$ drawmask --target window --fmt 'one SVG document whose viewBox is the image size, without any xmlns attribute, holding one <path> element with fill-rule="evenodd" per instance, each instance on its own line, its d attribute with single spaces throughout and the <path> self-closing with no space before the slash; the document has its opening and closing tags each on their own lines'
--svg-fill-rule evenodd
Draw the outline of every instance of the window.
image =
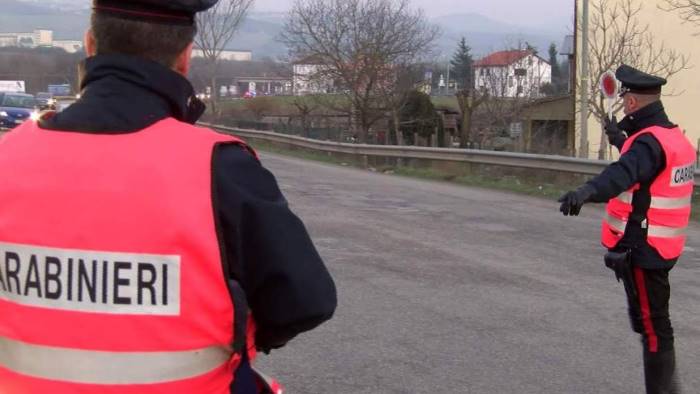
<svg viewBox="0 0 700 394">
<path fill-rule="evenodd" d="M 513 87 L 514 81 L 514 77 L 512 76 L 508 76 L 508 87 L 511 88 Z"/>
<path fill-rule="evenodd" d="M 515 138 L 517 138 L 521 136 L 523 131 L 523 123 L 521 122 L 513 122 L 509 124 L 510 137 Z"/>
<path fill-rule="evenodd" d="M 33 96 L 29 95 L 19 95 L 5 94 L 0 103 L 0 105 L 8 107 L 23 108 L 33 108 L 36 104 Z"/>
<path fill-rule="evenodd" d="M 527 74 L 527 70 L 523 68 L 516 68 L 515 71 L 515 76 L 526 76 Z"/>
</svg>

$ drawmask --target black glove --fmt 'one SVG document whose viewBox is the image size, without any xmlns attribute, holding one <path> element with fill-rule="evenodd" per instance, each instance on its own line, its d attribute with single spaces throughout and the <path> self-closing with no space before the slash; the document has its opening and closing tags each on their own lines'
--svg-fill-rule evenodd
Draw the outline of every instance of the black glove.
<svg viewBox="0 0 700 394">
<path fill-rule="evenodd" d="M 294 336 L 292 335 L 279 335 L 279 333 L 275 331 L 266 329 L 262 326 L 258 326 L 256 330 L 256 337 L 255 342 L 257 350 L 266 354 L 269 354 L 273 350 L 279 349 L 285 346 L 288 341 Z"/>
<path fill-rule="evenodd" d="M 583 205 L 595 194 L 596 190 L 592 185 L 587 184 L 574 191 L 567 192 L 557 200 L 561 203 L 560 210 L 565 216 L 578 216 Z"/>
<path fill-rule="evenodd" d="M 619 127 L 616 117 L 614 116 L 610 120 L 606 115 L 605 120 L 605 124 L 604 128 L 610 144 L 620 149 L 624 143 L 627 137 Z"/>
</svg>

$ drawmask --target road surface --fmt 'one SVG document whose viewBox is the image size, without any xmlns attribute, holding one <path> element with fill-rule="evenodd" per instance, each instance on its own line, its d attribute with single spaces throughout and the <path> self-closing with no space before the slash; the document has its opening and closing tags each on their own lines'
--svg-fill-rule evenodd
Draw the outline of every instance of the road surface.
<svg viewBox="0 0 700 394">
<path fill-rule="evenodd" d="M 293 209 L 304 219 L 339 288 L 339 306 L 335 318 L 315 331 L 300 336 L 282 350 L 260 358 L 259 367 L 285 384 L 289 393 L 643 393 L 641 344 L 629 328 L 623 289 L 603 265 L 598 237 L 602 207 L 585 206 L 581 218 L 563 218 L 552 201 L 507 193 L 410 179 L 264 154 L 263 163 L 275 173 Z M 675 326 L 679 368 L 686 394 L 700 392 L 700 225 L 690 228 L 688 249 L 672 273 L 672 318 Z"/>
</svg>

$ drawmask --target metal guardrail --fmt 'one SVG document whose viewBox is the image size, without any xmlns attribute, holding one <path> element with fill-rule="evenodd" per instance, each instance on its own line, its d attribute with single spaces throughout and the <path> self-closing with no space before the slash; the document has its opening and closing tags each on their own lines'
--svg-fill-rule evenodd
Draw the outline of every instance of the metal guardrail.
<svg viewBox="0 0 700 394">
<path fill-rule="evenodd" d="M 407 146 L 375 145 L 340 143 L 316 140 L 266 131 L 249 130 L 205 123 L 200 123 L 200 125 L 231 133 L 244 138 L 255 138 L 324 152 L 339 153 L 361 156 L 404 158 L 443 161 L 461 162 L 555 171 L 567 173 L 590 175 L 596 175 L 611 162 L 602 160 L 584 159 L 560 156 L 489 151 L 468 149 L 434 148 Z M 700 171 L 695 171 L 695 186 L 700 186 Z M 0 138 L 5 133 L 0 130 Z"/>
<path fill-rule="evenodd" d="M 494 165 L 542 170 L 549 170 L 575 174 L 597 175 L 611 162 L 603 160 L 585 159 L 562 156 L 476 150 L 470 149 L 434 148 L 406 146 L 354 144 L 316 140 L 264 131 L 242 129 L 204 123 L 199 124 L 246 138 L 254 138 L 325 152 L 350 154 L 360 156 L 367 156 L 420 159 Z M 700 171 L 695 171 L 695 186 L 700 186 Z"/>
</svg>

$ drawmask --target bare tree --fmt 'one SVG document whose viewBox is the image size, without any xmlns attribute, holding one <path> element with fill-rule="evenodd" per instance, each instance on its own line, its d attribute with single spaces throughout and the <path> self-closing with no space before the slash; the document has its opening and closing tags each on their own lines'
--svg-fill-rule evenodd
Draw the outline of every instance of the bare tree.
<svg viewBox="0 0 700 394">
<path fill-rule="evenodd" d="M 643 6 L 639 0 L 624 0 L 620 2 L 608 0 L 593 0 L 590 5 L 589 28 L 589 68 L 590 72 L 589 91 L 598 92 L 598 83 L 602 75 L 609 70 L 613 70 L 621 64 L 627 64 L 648 73 L 667 78 L 689 67 L 689 57 L 669 47 L 655 38 L 648 25 L 640 22 L 638 16 Z M 599 121 L 602 128 L 608 112 L 605 100 L 601 93 L 597 98 L 589 99 L 589 110 Z M 598 159 L 605 159 L 607 154 L 607 138 L 604 132 L 601 133 L 598 155 Z M 612 110 L 614 114 L 621 110 L 621 104 L 617 103 Z"/>
<path fill-rule="evenodd" d="M 679 13 L 682 19 L 686 21 L 700 26 L 700 0 L 665 0 L 665 5 L 659 7 L 662 9 L 668 11 L 674 11 Z"/>
<path fill-rule="evenodd" d="M 450 63 L 455 69 L 455 79 L 461 88 L 455 93 L 460 113 L 460 147 L 464 148 L 468 147 L 472 139 L 471 133 L 472 129 L 474 112 L 480 106 L 488 99 L 490 93 L 485 89 L 474 89 L 474 63 L 470 48 L 467 44 L 466 38 L 463 36 Z"/>
<path fill-rule="evenodd" d="M 79 83 L 78 66 L 84 54 L 79 53 L 70 54 L 61 49 L 55 48 L 0 48 L 0 80 L 25 80 L 27 92 L 45 91 L 48 84 L 70 84 L 73 90 L 77 90 Z"/>
<path fill-rule="evenodd" d="M 379 86 L 379 93 L 381 97 L 382 107 L 389 118 L 394 139 L 398 145 L 404 145 L 404 136 L 402 132 L 402 126 L 401 115 L 409 101 L 412 93 L 419 89 L 425 77 L 423 64 L 401 64 L 395 65 L 392 69 L 394 74 L 388 82 Z"/>
<path fill-rule="evenodd" d="M 214 6 L 205 12 L 197 14 L 197 19 L 198 33 L 195 39 L 196 48 L 202 50 L 202 54 L 209 66 L 209 70 L 211 81 L 211 90 L 212 110 L 216 113 L 216 100 L 218 96 L 218 92 L 216 86 L 216 76 L 218 69 L 220 56 L 234 36 L 247 14 L 254 1 L 255 0 L 221 0 Z"/>
<path fill-rule="evenodd" d="M 476 110 L 490 98 L 489 94 L 487 90 L 483 89 L 475 89 L 470 86 L 466 86 L 455 94 L 456 96 L 460 113 L 460 148 L 467 148 L 472 139 L 473 118 Z"/>
<path fill-rule="evenodd" d="M 386 88 L 396 83 L 396 67 L 405 64 L 409 64 L 427 54 L 440 33 L 439 29 L 429 24 L 422 11 L 410 9 L 409 0 L 297 0 L 290 13 L 280 38 L 287 46 L 293 59 L 313 59 L 314 65 L 312 78 L 324 85 L 330 80 L 333 84 L 333 90 L 344 99 L 331 98 L 329 107 L 348 114 L 353 122 L 353 127 L 361 142 L 365 142 L 373 124 L 386 116 Z"/>
<path fill-rule="evenodd" d="M 311 96 L 296 96 L 292 101 L 292 106 L 297 110 L 300 120 L 302 131 L 302 137 L 309 137 L 309 130 L 311 126 L 310 118 L 312 114 L 319 106 L 318 101 L 315 97 Z"/>
</svg>

